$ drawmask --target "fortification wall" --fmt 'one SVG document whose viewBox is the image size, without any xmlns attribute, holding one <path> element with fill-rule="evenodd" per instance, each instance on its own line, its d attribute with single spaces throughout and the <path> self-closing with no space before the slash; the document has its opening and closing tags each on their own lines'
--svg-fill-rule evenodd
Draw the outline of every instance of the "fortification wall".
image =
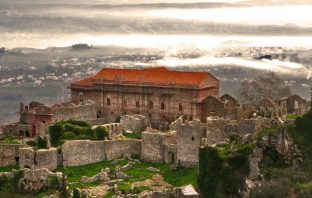
<svg viewBox="0 0 312 198">
<path fill-rule="evenodd" d="M 22 145 L 14 144 L 0 144 L 0 167 L 3 167 L 11 165 L 15 165 L 17 163 L 18 151 L 19 147 L 23 146 Z"/>
<path fill-rule="evenodd" d="M 64 167 L 69 166 L 79 166 L 98 162 L 106 160 L 105 152 L 105 145 L 104 141 L 100 141 L 80 140 L 74 140 L 72 141 L 66 141 L 62 146 L 63 161 L 63 165 Z"/>
</svg>

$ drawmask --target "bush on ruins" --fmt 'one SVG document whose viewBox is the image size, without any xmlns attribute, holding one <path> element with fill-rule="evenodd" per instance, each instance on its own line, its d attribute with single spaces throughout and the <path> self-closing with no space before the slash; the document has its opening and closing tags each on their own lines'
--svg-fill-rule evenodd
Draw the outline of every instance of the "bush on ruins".
<svg viewBox="0 0 312 198">
<path fill-rule="evenodd" d="M 63 144 L 66 140 L 82 140 L 86 139 L 93 140 L 104 140 L 107 136 L 107 132 L 106 128 L 102 127 L 97 127 L 96 129 L 92 130 L 91 126 L 85 122 L 81 121 L 70 120 L 68 121 L 63 121 L 55 123 L 49 127 L 50 138 L 52 146 L 59 146 Z"/>
</svg>

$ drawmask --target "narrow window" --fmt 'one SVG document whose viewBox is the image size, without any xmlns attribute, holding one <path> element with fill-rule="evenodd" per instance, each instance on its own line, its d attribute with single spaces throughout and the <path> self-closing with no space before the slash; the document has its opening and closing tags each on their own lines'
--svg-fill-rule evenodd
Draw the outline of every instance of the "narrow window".
<svg viewBox="0 0 312 198">
<path fill-rule="evenodd" d="M 183 111 L 183 107 L 181 103 L 179 103 L 179 111 Z"/>
<path fill-rule="evenodd" d="M 127 107 L 127 100 L 125 99 L 123 103 L 124 106 Z"/>
<path fill-rule="evenodd" d="M 149 109 L 153 109 L 153 101 L 149 101 Z"/>
<path fill-rule="evenodd" d="M 164 110 L 165 109 L 165 105 L 164 102 L 161 102 L 161 110 Z"/>
<path fill-rule="evenodd" d="M 139 102 L 140 101 L 136 100 L 136 107 L 139 108 Z"/>
<path fill-rule="evenodd" d="M 110 98 L 107 98 L 107 105 L 110 106 L 111 102 Z"/>
</svg>

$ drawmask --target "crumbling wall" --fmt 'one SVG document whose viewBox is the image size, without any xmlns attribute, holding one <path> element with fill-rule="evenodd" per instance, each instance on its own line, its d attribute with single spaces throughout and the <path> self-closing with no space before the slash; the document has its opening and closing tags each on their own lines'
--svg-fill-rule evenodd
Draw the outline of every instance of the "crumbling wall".
<svg viewBox="0 0 312 198">
<path fill-rule="evenodd" d="M 202 138 L 206 137 L 206 129 L 205 124 L 201 123 L 199 120 L 195 120 L 190 122 L 186 121 L 183 123 L 182 119 L 180 117 L 175 123 L 176 130 L 177 134 L 177 158 L 179 165 L 183 166 L 184 167 L 188 167 L 195 166 L 198 162 L 198 154 L 201 141 Z"/>
<path fill-rule="evenodd" d="M 57 168 L 58 159 L 57 156 L 57 150 L 56 148 L 44 149 L 40 149 L 36 151 L 29 147 L 27 148 L 20 148 L 19 151 L 19 164 L 20 168 L 38 169 L 45 168 L 49 170 L 53 170 Z"/>
<path fill-rule="evenodd" d="M 123 132 L 123 128 L 122 124 L 118 123 L 111 123 L 102 125 L 100 125 L 106 128 L 108 133 L 108 137 L 111 138 L 115 138 L 117 136 L 122 134 Z"/>
<path fill-rule="evenodd" d="M 52 119 L 52 122 L 73 119 L 85 121 L 90 120 L 95 120 L 97 117 L 97 107 L 96 103 L 90 100 L 89 100 L 84 104 L 79 104 L 77 105 L 73 103 L 65 104 L 61 105 L 58 107 L 54 108 Z"/>
<path fill-rule="evenodd" d="M 66 141 L 62 146 L 63 162 L 63 166 L 79 166 L 99 162 L 107 160 L 111 160 L 119 158 L 126 156 L 131 157 L 140 157 L 141 151 L 141 140 L 127 139 L 123 140 L 110 140 L 100 141 L 80 140 Z"/>
<path fill-rule="evenodd" d="M 25 148 L 20 148 L 19 151 L 19 165 L 22 170 L 24 168 L 35 169 L 35 150 L 29 147 Z"/>
<path fill-rule="evenodd" d="M 17 123 L 12 123 L 10 124 L 9 124 L 2 126 L 2 129 L 3 135 L 14 135 L 25 136 L 29 136 L 31 131 L 31 127 L 30 125 L 26 125 Z"/>
<path fill-rule="evenodd" d="M 141 158 L 143 162 L 162 163 L 166 161 L 168 163 L 173 163 L 177 160 L 175 160 L 171 162 L 171 160 L 164 160 L 169 158 L 168 155 L 169 151 L 172 155 L 176 155 L 175 152 L 168 148 L 168 145 L 176 144 L 176 132 L 165 132 L 167 133 L 156 131 L 158 130 L 146 130 L 148 131 L 142 133 L 142 141 Z"/>
<path fill-rule="evenodd" d="M 207 135 L 206 133 L 207 144 L 210 145 L 223 142 L 227 142 L 229 141 L 229 137 L 234 133 L 236 133 L 237 129 L 237 124 L 235 121 L 227 120 L 222 118 L 216 117 L 208 117 L 206 123 Z"/>
<path fill-rule="evenodd" d="M 11 144 L 0 144 L 0 167 L 3 167 L 11 165 L 15 165 L 17 163 L 18 153 L 18 148 L 22 146 L 23 145 Z"/>
<path fill-rule="evenodd" d="M 50 170 L 53 170 L 57 168 L 58 159 L 57 155 L 57 149 L 55 148 L 52 148 L 48 149 L 41 149 L 36 151 L 36 155 L 35 159 L 37 164 L 36 167 L 37 169 L 46 168 Z"/>
<path fill-rule="evenodd" d="M 63 161 L 63 165 L 64 167 L 69 166 L 79 166 L 98 162 L 106 160 L 105 152 L 105 145 L 104 141 L 100 141 L 80 140 L 74 140 L 72 141 L 66 141 L 62 146 Z"/>
<path fill-rule="evenodd" d="M 132 115 L 134 116 L 128 115 L 124 115 L 126 116 L 121 116 L 121 118 L 120 122 L 123 127 L 125 131 L 137 132 L 141 132 L 145 130 L 146 128 L 150 126 L 150 124 L 148 118 L 142 115 Z"/>
<path fill-rule="evenodd" d="M 164 135 L 160 133 L 155 133 L 143 132 L 142 135 L 142 143 L 141 160 L 145 162 L 160 163 L 162 163 L 164 160 L 164 155 L 163 157 L 164 151 Z"/>
<path fill-rule="evenodd" d="M 130 139 L 127 139 L 123 140 L 114 140 L 110 141 L 108 140 L 104 141 L 105 143 L 105 152 L 106 158 L 107 160 L 111 160 L 121 158 L 125 156 L 130 157 L 136 158 L 140 158 L 141 154 L 141 140 Z"/>
<path fill-rule="evenodd" d="M 273 120 L 268 118 L 260 117 L 258 117 L 256 118 L 241 120 L 238 125 L 237 128 L 238 135 L 242 137 L 247 134 L 251 134 L 253 136 L 257 135 L 255 134 L 266 128 L 271 128 L 273 124 Z"/>
</svg>

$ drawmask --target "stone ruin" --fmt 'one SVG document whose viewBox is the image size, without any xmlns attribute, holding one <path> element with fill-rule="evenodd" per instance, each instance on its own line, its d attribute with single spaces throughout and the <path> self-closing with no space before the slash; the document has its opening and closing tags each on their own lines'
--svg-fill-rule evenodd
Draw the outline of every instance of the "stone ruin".
<svg viewBox="0 0 312 198">
<path fill-rule="evenodd" d="M 123 130 L 128 133 L 135 133 L 144 131 L 146 128 L 150 126 L 150 123 L 147 117 L 142 115 L 138 115 L 136 114 L 132 116 L 130 115 L 121 116 L 120 123 L 123 127 Z"/>
<path fill-rule="evenodd" d="M 51 172 L 47 169 L 43 168 L 41 169 L 31 170 L 26 168 L 24 169 L 18 170 L 14 170 L 10 172 L 6 172 L 0 173 L 0 177 L 14 178 L 18 179 L 16 184 L 19 192 L 30 194 L 34 194 L 46 189 L 53 188 L 59 188 L 62 184 L 62 180 L 63 174 L 60 172 Z"/>
</svg>

